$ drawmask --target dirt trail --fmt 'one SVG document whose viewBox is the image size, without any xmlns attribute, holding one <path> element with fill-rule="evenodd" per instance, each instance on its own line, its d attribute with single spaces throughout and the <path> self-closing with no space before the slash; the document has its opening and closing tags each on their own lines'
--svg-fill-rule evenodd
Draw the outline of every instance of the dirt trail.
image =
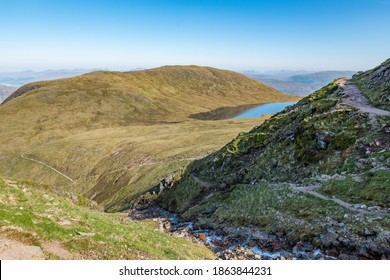
<svg viewBox="0 0 390 280">
<path fill-rule="evenodd" d="M 315 191 L 317 189 L 321 187 L 313 185 L 315 186 L 298 187 L 297 185 L 293 184 L 289 184 L 289 187 L 292 191 L 297 192 L 301 192 L 310 194 L 324 200 L 331 201 L 332 201 L 341 206 L 351 211 L 360 213 L 366 215 L 367 215 L 390 216 L 390 214 L 388 211 L 378 210 L 374 212 L 375 211 L 370 211 L 358 208 L 355 208 L 354 205 L 342 200 L 335 197 L 329 197 L 319 193 Z"/>
<path fill-rule="evenodd" d="M 23 154 L 21 154 L 20 157 L 26 160 L 27 160 L 43 165 L 48 168 L 49 168 L 55 172 L 62 176 L 68 180 L 73 183 L 74 181 L 73 179 L 61 172 L 55 168 L 41 161 L 37 160 L 27 157 Z"/>
<path fill-rule="evenodd" d="M 2 238 L 0 241 L 0 259 L 3 260 L 41 260 L 45 259 L 45 255 L 40 247 L 36 246 L 27 245 L 21 242 L 13 240 L 6 238 Z"/>
</svg>

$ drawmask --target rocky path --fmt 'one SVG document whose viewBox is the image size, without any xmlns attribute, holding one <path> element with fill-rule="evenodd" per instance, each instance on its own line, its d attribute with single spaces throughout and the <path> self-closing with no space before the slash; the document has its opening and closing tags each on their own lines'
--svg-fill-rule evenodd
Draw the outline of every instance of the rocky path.
<svg viewBox="0 0 390 280">
<path fill-rule="evenodd" d="M 390 116 L 390 112 L 385 110 L 379 109 L 372 106 L 369 100 L 365 97 L 357 86 L 353 83 L 348 80 L 343 78 L 335 82 L 341 86 L 341 94 L 344 95 L 343 102 L 348 105 L 352 106 L 364 112 L 368 113 L 372 116 L 378 115 L 381 116 Z"/>
</svg>

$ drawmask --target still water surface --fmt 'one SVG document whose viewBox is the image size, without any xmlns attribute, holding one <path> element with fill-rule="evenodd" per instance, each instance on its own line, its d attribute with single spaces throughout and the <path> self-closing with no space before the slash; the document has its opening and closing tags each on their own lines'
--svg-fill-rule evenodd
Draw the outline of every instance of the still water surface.
<svg viewBox="0 0 390 280">
<path fill-rule="evenodd" d="M 258 117 L 265 114 L 273 114 L 281 111 L 286 107 L 292 105 L 293 105 L 297 102 L 275 102 L 277 103 L 273 103 L 263 104 L 253 108 L 249 109 L 243 113 L 233 117 L 234 119 L 239 118 L 253 118 Z"/>
</svg>

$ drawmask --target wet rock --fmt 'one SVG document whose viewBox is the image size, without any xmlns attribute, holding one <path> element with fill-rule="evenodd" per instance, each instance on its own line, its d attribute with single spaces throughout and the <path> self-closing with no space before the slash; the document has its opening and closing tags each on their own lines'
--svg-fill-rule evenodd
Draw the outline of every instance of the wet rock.
<svg viewBox="0 0 390 280">
<path fill-rule="evenodd" d="M 380 211 L 381 209 L 381 207 L 379 206 L 371 206 L 366 209 L 369 211 Z"/>
<path fill-rule="evenodd" d="M 203 233 L 198 233 L 200 234 L 196 234 L 195 236 L 202 241 L 205 241 L 207 238 L 207 234 Z"/>
<path fill-rule="evenodd" d="M 296 254 L 302 251 L 304 247 L 302 243 L 298 243 L 293 247 L 292 252 L 293 250 L 293 254 Z"/>
<path fill-rule="evenodd" d="M 366 248 L 360 248 L 358 254 L 358 255 L 367 259 L 372 259 L 372 257 L 368 252 Z"/>
<path fill-rule="evenodd" d="M 339 256 L 339 253 L 336 248 L 332 248 L 328 250 L 327 251 L 326 253 L 330 256 L 337 257 Z"/>
<path fill-rule="evenodd" d="M 356 256 L 350 255 L 343 253 L 341 254 L 337 257 L 341 260 L 355 260 L 357 259 Z"/>
<path fill-rule="evenodd" d="M 326 247 L 329 247 L 333 245 L 333 241 L 334 243 L 337 239 L 339 235 L 337 233 L 331 232 L 327 232 L 326 234 L 321 237 L 322 244 Z"/>
<path fill-rule="evenodd" d="M 363 230 L 363 235 L 366 236 L 374 236 L 375 234 L 375 233 L 371 231 L 367 228 L 365 227 Z"/>
</svg>

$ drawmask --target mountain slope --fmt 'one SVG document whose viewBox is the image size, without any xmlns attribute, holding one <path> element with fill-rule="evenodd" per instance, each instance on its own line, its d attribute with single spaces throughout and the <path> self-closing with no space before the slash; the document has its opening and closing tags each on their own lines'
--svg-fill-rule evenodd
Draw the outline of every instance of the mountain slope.
<svg viewBox="0 0 390 280">
<path fill-rule="evenodd" d="M 130 221 L 125 213 L 108 214 L 101 211 L 97 205 L 81 197 L 69 193 L 65 196 L 61 196 L 52 191 L 49 186 L 30 181 L 22 180 L 16 181 L 0 177 L 0 259 L 120 259 L 214 259 L 213 254 L 207 249 L 183 239 L 175 238 L 158 231 L 158 222 L 151 221 L 138 222 Z"/>
<path fill-rule="evenodd" d="M 390 219 L 390 112 L 374 107 L 354 83 L 355 80 L 340 79 L 308 96 L 296 104 L 275 115 L 247 133 L 242 133 L 221 149 L 191 164 L 176 185 L 162 194 L 159 200 L 162 206 L 172 211 L 179 211 L 185 219 L 195 219 L 199 223 L 210 224 L 214 227 L 241 226 L 262 228 L 295 244 L 300 241 L 307 242 L 337 256 L 352 256 L 360 258 L 378 258 L 390 256 Z M 367 71 L 359 75 L 371 81 L 378 71 Z M 387 78 L 376 79 L 376 88 L 386 88 Z M 364 92 L 369 96 L 377 96 L 377 91 Z M 380 67 L 386 70 L 389 65 L 388 60 Z M 361 80 L 360 89 L 369 85 Z M 336 237 L 331 242 L 326 238 L 331 235 Z"/>
</svg>

